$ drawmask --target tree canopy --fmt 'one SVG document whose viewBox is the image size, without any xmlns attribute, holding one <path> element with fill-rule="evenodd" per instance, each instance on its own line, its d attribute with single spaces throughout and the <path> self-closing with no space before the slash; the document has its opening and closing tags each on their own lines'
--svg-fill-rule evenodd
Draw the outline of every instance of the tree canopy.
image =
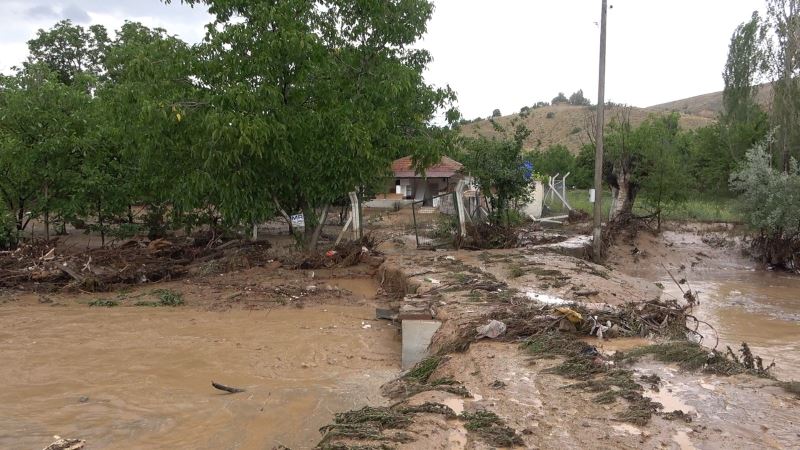
<svg viewBox="0 0 800 450">
<path fill-rule="evenodd" d="M 59 222 L 90 218 L 101 234 L 111 230 L 111 223 L 133 222 L 132 206 L 138 205 L 146 211 L 145 225 L 154 237 L 168 226 L 192 226 L 205 223 L 230 227 L 269 219 L 279 209 L 306 214 L 306 244 L 313 248 L 330 204 L 353 190 L 361 191 L 382 182 L 394 158 L 411 154 L 418 168 L 434 163 L 452 142 L 451 124 L 459 119 L 452 90 L 426 84 L 422 74 L 432 57 L 416 45 L 432 13 L 433 4 L 424 0 L 361 2 L 338 0 L 296 0 L 257 2 L 234 0 L 186 1 L 207 4 L 214 19 L 202 44 L 190 45 L 162 30 L 127 21 L 112 37 L 99 25 L 87 29 L 64 20 L 30 40 L 30 60 L 13 75 L 0 79 L 0 159 L 5 163 L 0 174 L 3 199 L 22 230 L 30 218 L 56 215 Z M 442 115 L 448 125 L 439 128 L 431 123 Z"/>
</svg>

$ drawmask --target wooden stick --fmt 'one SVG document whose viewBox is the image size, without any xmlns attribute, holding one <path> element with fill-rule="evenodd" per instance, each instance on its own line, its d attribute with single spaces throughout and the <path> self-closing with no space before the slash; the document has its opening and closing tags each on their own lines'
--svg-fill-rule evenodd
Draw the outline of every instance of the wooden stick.
<svg viewBox="0 0 800 450">
<path fill-rule="evenodd" d="M 238 393 L 245 392 L 245 389 L 227 386 L 222 384 L 217 383 L 213 381 L 211 383 L 213 388 L 231 393 Z"/>
</svg>

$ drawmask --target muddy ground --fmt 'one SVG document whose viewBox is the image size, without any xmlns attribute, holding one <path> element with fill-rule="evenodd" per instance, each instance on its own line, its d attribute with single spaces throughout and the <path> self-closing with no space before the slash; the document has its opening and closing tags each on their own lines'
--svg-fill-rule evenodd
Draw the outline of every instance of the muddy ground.
<svg viewBox="0 0 800 450">
<path fill-rule="evenodd" d="M 736 248 L 702 241 L 708 230 L 679 229 L 660 237 L 621 242 L 605 265 L 595 265 L 567 251 L 541 247 L 483 251 L 426 251 L 413 249 L 413 237 L 388 214 L 377 227 L 383 234 L 379 269 L 374 251 L 357 266 L 300 269 L 300 264 L 281 264 L 282 249 L 262 249 L 229 265 L 216 262 L 210 270 L 183 271 L 168 281 L 115 287 L 109 292 L 90 293 L 75 289 L 4 289 L 0 296 L 0 374 L 6 386 L 0 393 L 0 448 L 43 448 L 57 435 L 86 439 L 88 448 L 228 448 L 245 449 L 368 446 L 390 448 L 493 448 L 503 443 L 522 448 L 797 448 L 800 444 L 797 421 L 800 401 L 770 378 L 749 375 L 721 376 L 657 361 L 647 356 L 624 362 L 613 358 L 666 337 L 600 339 L 586 336 L 585 322 L 572 330 L 555 310 L 569 302 L 582 311 L 622 308 L 629 302 L 652 301 L 675 290 L 664 282 L 663 264 L 696 283 L 711 261 L 729 261 Z M 549 332 L 579 338 L 598 350 L 597 363 L 606 371 L 623 367 L 639 387 L 611 388 L 611 402 L 597 402 L 598 393 L 574 385 L 586 381 L 552 373 L 571 357 L 565 354 L 539 355 L 520 345 L 526 334 L 510 327 L 504 338 L 477 340 L 475 328 L 493 317 L 511 323 L 538 323 L 539 316 Z M 400 368 L 400 338 L 397 323 L 375 319 L 375 308 L 398 309 L 404 305 L 430 312 L 444 323 L 430 349 L 439 356 L 424 380 L 404 378 Z M 335 414 L 367 407 L 379 408 L 385 426 L 349 427 L 370 432 L 359 438 L 337 436 L 324 426 L 338 421 Z M 621 419 L 631 408 L 630 398 L 659 402 L 647 421 Z M 777 368 L 783 379 L 791 379 L 798 352 L 788 344 L 789 370 Z M 229 394 L 211 388 L 211 380 L 246 389 L 245 393 Z M 159 306 L 166 292 L 179 296 L 183 305 Z M 786 340 L 795 339 L 797 321 L 784 321 Z M 736 348 L 736 333 L 721 338 Z M 57 282 L 75 287 L 69 275 Z M 769 348 L 769 342 L 758 342 L 757 351 Z M 701 317 L 713 324 L 714 313 Z"/>
</svg>

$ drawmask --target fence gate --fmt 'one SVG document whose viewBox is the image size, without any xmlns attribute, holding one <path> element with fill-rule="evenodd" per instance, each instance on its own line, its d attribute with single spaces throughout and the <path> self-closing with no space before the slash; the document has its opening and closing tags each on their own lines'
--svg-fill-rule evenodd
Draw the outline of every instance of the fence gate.
<svg viewBox="0 0 800 450">
<path fill-rule="evenodd" d="M 461 224 L 464 220 L 463 200 L 457 199 L 458 188 L 456 192 L 451 192 L 412 202 L 412 214 L 417 248 L 435 248 L 451 246 L 456 242 L 455 237 L 461 234 L 463 228 Z M 462 218 L 460 221 L 458 210 L 462 210 Z M 459 183 L 462 191 L 463 186 Z"/>
</svg>

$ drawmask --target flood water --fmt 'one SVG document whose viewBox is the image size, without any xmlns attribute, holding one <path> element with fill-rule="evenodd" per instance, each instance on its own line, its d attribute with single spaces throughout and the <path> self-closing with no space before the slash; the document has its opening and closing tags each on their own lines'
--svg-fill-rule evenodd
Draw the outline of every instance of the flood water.
<svg viewBox="0 0 800 450">
<path fill-rule="evenodd" d="M 773 373 L 781 380 L 800 380 L 800 276 L 760 269 L 750 260 L 739 255 L 737 250 L 729 249 L 722 257 L 703 260 L 695 267 L 688 267 L 686 273 L 674 274 L 677 278 L 686 277 L 692 290 L 699 291 L 701 304 L 693 312 L 698 318 L 711 324 L 719 334 L 719 350 L 724 351 L 727 344 L 737 351 L 743 341 L 749 344 L 754 353 L 765 360 L 765 366 L 775 360 L 777 366 Z M 681 291 L 664 269 L 656 264 L 643 264 L 639 267 L 628 271 L 632 275 L 663 283 L 665 296 L 682 297 Z M 701 250 L 700 238 L 694 235 L 665 232 L 665 238 L 687 248 Z M 703 344 L 714 347 L 715 333 L 701 324 L 699 330 L 705 335 Z"/>
<path fill-rule="evenodd" d="M 303 309 L 284 307 L 271 310 L 211 312 L 186 308 L 89 308 L 85 306 L 6 305 L 0 308 L 0 363 L 0 448 L 39 449 L 51 443 L 53 435 L 87 440 L 87 448 L 195 449 L 270 449 L 280 444 L 295 449 L 310 448 L 319 441 L 318 427 L 331 422 L 334 412 L 383 403 L 378 387 L 399 374 L 400 346 L 397 330 L 384 322 L 374 322 L 374 304 L 355 306 L 308 306 Z M 238 394 L 228 394 L 211 388 L 211 380 L 248 390 Z"/>
</svg>

